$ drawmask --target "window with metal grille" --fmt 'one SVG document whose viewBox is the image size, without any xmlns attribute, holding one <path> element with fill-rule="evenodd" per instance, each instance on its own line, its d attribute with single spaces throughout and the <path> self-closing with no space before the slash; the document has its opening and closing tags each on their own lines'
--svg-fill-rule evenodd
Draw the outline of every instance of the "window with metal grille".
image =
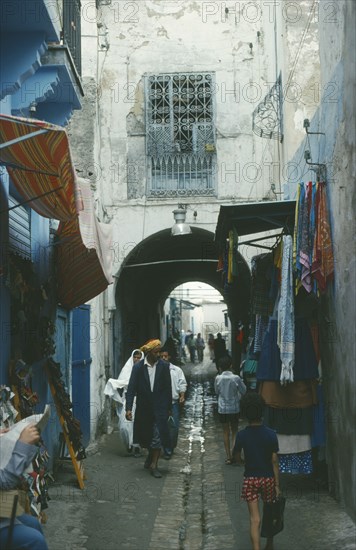
<svg viewBox="0 0 356 550">
<path fill-rule="evenodd" d="M 211 195 L 215 193 L 214 185 L 215 149 L 213 75 L 209 73 L 171 73 L 173 74 L 150 75 L 146 76 L 146 151 L 148 159 L 148 195 L 152 197 L 186 196 L 195 195 Z"/>
</svg>

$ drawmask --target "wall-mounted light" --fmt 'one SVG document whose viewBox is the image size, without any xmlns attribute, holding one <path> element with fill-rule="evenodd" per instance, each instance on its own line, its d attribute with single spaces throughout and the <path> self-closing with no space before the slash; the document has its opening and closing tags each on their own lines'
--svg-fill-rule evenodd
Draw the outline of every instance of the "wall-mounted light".
<svg viewBox="0 0 356 550">
<path fill-rule="evenodd" d="M 186 235 L 191 234 L 192 232 L 189 224 L 185 223 L 186 215 L 186 209 L 187 209 L 186 205 L 179 204 L 177 209 L 173 211 L 175 223 L 172 227 L 171 232 L 171 236 Z"/>
</svg>

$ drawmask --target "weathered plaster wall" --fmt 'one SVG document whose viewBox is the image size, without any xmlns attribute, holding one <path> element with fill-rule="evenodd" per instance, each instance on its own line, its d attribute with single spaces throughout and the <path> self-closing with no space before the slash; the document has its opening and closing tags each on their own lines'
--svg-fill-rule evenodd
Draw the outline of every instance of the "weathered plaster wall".
<svg viewBox="0 0 356 550">
<path fill-rule="evenodd" d="M 252 111 L 268 91 L 264 44 L 256 35 L 261 28 L 261 21 L 246 16 L 244 9 L 246 2 L 225 4 L 232 7 L 227 15 L 221 3 L 193 2 L 164 2 L 131 2 L 132 12 L 125 11 L 126 2 L 118 2 L 115 9 L 102 5 L 99 13 L 100 21 L 107 30 L 107 39 L 110 45 L 99 72 L 100 106 L 100 140 L 101 194 L 114 228 L 114 240 L 118 249 L 116 268 L 120 267 L 123 252 L 130 242 L 138 242 L 151 233 L 172 225 L 172 210 L 176 207 L 178 200 L 145 201 L 146 173 L 143 75 L 147 73 L 213 71 L 216 79 L 215 112 L 217 140 L 217 168 L 216 181 L 218 201 L 214 198 L 189 198 L 189 204 L 198 210 L 197 225 L 214 231 L 220 202 L 261 200 L 268 195 L 270 186 L 268 164 L 275 158 L 275 143 L 262 140 L 252 133 Z M 236 5 L 239 12 L 232 13 Z"/>
<path fill-rule="evenodd" d="M 355 291 L 356 287 L 355 272 L 355 220 L 356 204 L 355 181 L 356 172 L 355 133 L 356 92 L 355 87 L 355 32 L 356 4 L 347 0 L 332 4 L 334 10 L 330 12 L 330 3 L 320 0 L 320 31 L 320 67 L 322 96 L 320 106 L 311 122 L 310 131 L 323 131 L 326 135 L 310 136 L 309 143 L 313 161 L 327 164 L 326 178 L 332 228 L 333 248 L 335 263 L 335 279 L 322 303 L 320 315 L 322 363 L 327 419 L 327 459 L 329 470 L 330 490 L 352 516 L 356 517 L 356 500 L 354 488 L 356 482 L 355 413 L 356 378 L 355 363 Z M 305 140 L 291 161 L 298 162 L 306 145 Z M 285 188 L 290 199 L 295 195 L 296 185 L 292 183 Z M 303 179 L 314 178 L 313 174 L 309 171 Z"/>
<path fill-rule="evenodd" d="M 325 336 L 324 358 L 327 369 L 327 397 L 330 404 L 328 422 L 328 455 L 332 485 L 331 490 L 342 502 L 351 516 L 356 517 L 356 498 L 354 489 L 356 482 L 355 405 L 356 386 L 355 353 L 355 292 L 356 288 L 355 271 L 355 223 L 356 201 L 355 183 L 356 169 L 355 136 L 356 120 L 355 59 L 354 54 L 356 50 L 355 39 L 356 3 L 346 0 L 336 3 L 335 22 L 322 22 L 320 27 L 321 39 L 320 47 L 323 84 L 328 86 L 328 99 L 323 104 L 320 120 L 326 133 L 324 159 L 331 164 L 331 176 L 328 184 L 333 230 L 335 262 L 335 285 L 325 304 L 324 319 L 330 321 L 330 331 Z M 329 95 L 331 90 L 335 91 L 332 96 Z M 327 4 L 322 0 L 321 5 Z"/>
</svg>

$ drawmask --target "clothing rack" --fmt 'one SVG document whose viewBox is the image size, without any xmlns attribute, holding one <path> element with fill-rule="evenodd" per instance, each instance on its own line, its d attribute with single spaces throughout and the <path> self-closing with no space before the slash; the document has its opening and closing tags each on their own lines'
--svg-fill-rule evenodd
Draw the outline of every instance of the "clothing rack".
<svg viewBox="0 0 356 550">
<path fill-rule="evenodd" d="M 281 232 L 275 235 L 267 236 L 251 239 L 247 241 L 241 242 L 238 243 L 238 247 L 244 245 L 254 246 L 258 248 L 262 248 L 267 250 L 271 250 L 275 249 L 284 235 L 290 235 L 292 234 L 287 220 Z M 266 245 L 256 244 L 255 243 L 268 239 L 272 239 L 275 238 L 276 240 L 274 244 L 270 246 Z"/>
</svg>

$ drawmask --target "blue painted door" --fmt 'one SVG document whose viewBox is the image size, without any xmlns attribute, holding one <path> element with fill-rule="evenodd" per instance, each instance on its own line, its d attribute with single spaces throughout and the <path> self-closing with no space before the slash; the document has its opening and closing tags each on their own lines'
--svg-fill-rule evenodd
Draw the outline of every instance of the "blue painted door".
<svg viewBox="0 0 356 550">
<path fill-rule="evenodd" d="M 73 414 L 80 422 L 83 435 L 82 441 L 84 446 L 88 445 L 90 438 L 90 367 L 91 363 L 90 350 L 90 305 L 83 305 L 73 310 L 72 325 L 72 392 Z"/>
</svg>

